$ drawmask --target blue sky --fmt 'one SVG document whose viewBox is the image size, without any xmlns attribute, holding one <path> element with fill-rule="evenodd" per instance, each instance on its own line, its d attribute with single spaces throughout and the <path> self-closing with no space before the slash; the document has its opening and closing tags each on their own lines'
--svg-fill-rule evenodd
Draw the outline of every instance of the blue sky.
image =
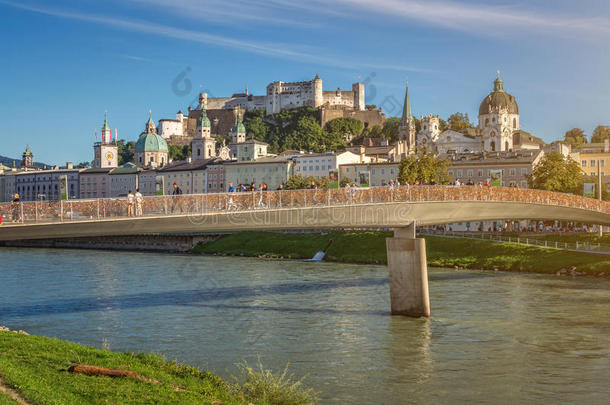
<svg viewBox="0 0 610 405">
<path fill-rule="evenodd" d="M 367 104 L 382 105 L 389 117 L 400 113 L 405 80 L 408 76 L 413 111 L 416 115 L 434 113 L 444 118 L 456 111 L 467 112 L 474 121 L 481 100 L 490 92 L 496 70 L 500 70 L 506 88 L 519 102 L 522 128 L 547 141 L 561 138 L 567 129 L 581 126 L 589 135 L 597 124 L 610 124 L 610 2 L 603 0 L 504 1 L 490 0 L 315 0 L 311 1 L 193 0 L 55 0 L 0 0 L 0 155 L 18 157 L 29 143 L 37 161 L 56 163 L 91 160 L 94 131 L 98 132 L 107 109 L 111 127 L 119 129 L 119 137 L 134 140 L 143 129 L 150 108 L 154 119 L 170 118 L 193 102 L 201 88 L 213 96 L 227 96 L 248 86 L 251 93 L 262 94 L 267 84 L 274 80 L 292 81 L 310 79 L 318 72 L 326 89 L 349 88 L 354 81 L 367 82 Z"/>
</svg>

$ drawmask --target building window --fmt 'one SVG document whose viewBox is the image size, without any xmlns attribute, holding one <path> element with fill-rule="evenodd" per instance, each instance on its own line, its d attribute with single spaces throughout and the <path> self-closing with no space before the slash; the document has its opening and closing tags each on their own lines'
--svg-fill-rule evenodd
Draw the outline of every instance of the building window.
<svg viewBox="0 0 610 405">
<path fill-rule="evenodd" d="M 527 175 L 527 168 L 521 168 L 521 174 L 522 176 Z"/>
<path fill-rule="evenodd" d="M 605 167 L 605 160 L 600 160 L 600 167 Z"/>
<path fill-rule="evenodd" d="M 590 167 L 594 167 L 596 166 L 595 162 L 596 162 L 595 160 L 591 160 L 590 163 Z"/>
<path fill-rule="evenodd" d="M 516 174 L 516 170 L 513 168 L 512 167 L 509 171 L 509 175 L 511 176 L 515 176 Z"/>
<path fill-rule="evenodd" d="M 583 167 L 587 167 L 587 162 L 586 160 L 582 160 L 581 165 Z"/>
</svg>

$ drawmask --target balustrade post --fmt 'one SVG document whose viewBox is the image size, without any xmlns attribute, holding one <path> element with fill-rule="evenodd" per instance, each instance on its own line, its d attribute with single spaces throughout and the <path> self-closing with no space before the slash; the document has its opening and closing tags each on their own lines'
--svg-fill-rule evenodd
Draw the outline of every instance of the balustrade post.
<svg viewBox="0 0 610 405">
<path fill-rule="evenodd" d="M 20 211 L 21 223 L 23 224 L 25 221 L 23 205 L 23 202 L 21 202 L 19 203 L 20 207 Z"/>
<path fill-rule="evenodd" d="M 100 218 L 100 200 L 98 199 L 96 199 L 97 205 L 96 203 L 97 207 L 97 220 L 101 219 Z"/>
<path fill-rule="evenodd" d="M 35 221 L 37 224 L 38 220 L 38 203 L 39 202 L 35 201 Z"/>
<path fill-rule="evenodd" d="M 63 200 L 60 200 L 60 222 L 63 222 Z"/>
<path fill-rule="evenodd" d="M 331 191 L 330 186 L 329 184 L 328 191 L 328 201 L 327 206 L 330 206 L 331 204 Z"/>
</svg>

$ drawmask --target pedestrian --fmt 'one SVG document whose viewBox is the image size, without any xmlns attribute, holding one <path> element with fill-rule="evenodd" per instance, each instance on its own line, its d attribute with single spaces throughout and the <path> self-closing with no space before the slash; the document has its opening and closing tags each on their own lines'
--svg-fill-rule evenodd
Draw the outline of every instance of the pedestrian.
<svg viewBox="0 0 610 405">
<path fill-rule="evenodd" d="M 488 180 L 487 179 L 484 185 L 486 187 L 490 187 L 490 184 Z"/>
<path fill-rule="evenodd" d="M 135 216 L 142 216 L 143 195 L 140 193 L 139 188 L 136 188 L 135 199 Z"/>
<path fill-rule="evenodd" d="M 318 188 L 315 182 L 315 181 L 312 180 L 310 185 L 309 188 L 312 189 L 316 189 Z"/>
<path fill-rule="evenodd" d="M 263 191 L 268 191 L 268 187 L 267 183 L 263 183 Z"/>
<path fill-rule="evenodd" d="M 181 211 L 182 211 L 180 203 L 180 195 L 182 195 L 182 191 L 175 181 L 173 184 L 172 199 L 172 204 L 171 211 L 172 213 L 176 211 L 176 207 L 180 207 Z"/>
<path fill-rule="evenodd" d="M 20 197 L 18 193 L 13 194 L 13 201 L 12 199 L 13 204 L 12 221 L 13 222 L 19 222 L 21 217 L 20 212 Z"/>
<path fill-rule="evenodd" d="M 458 177 L 454 182 L 454 186 L 460 186 L 461 184 L 460 180 Z"/>
<path fill-rule="evenodd" d="M 131 189 L 128 193 L 127 196 L 127 213 L 128 217 L 133 217 L 134 215 L 134 199 L 135 197 Z"/>
<path fill-rule="evenodd" d="M 283 184 L 279 184 L 278 188 L 277 189 L 278 191 L 282 191 L 284 188 Z"/>
<path fill-rule="evenodd" d="M 228 192 L 231 193 L 235 192 L 235 187 L 234 187 L 232 182 L 229 182 Z"/>
</svg>

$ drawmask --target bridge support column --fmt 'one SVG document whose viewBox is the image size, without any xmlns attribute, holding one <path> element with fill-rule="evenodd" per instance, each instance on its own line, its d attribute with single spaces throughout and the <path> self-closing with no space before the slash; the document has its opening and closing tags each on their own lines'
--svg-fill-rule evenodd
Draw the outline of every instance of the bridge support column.
<svg viewBox="0 0 610 405">
<path fill-rule="evenodd" d="M 407 227 L 394 229 L 394 237 L 386 238 L 387 256 L 389 275 L 391 310 L 391 315 L 401 315 L 413 317 L 430 317 L 430 311 L 425 238 L 416 238 L 415 223 Z"/>
</svg>

